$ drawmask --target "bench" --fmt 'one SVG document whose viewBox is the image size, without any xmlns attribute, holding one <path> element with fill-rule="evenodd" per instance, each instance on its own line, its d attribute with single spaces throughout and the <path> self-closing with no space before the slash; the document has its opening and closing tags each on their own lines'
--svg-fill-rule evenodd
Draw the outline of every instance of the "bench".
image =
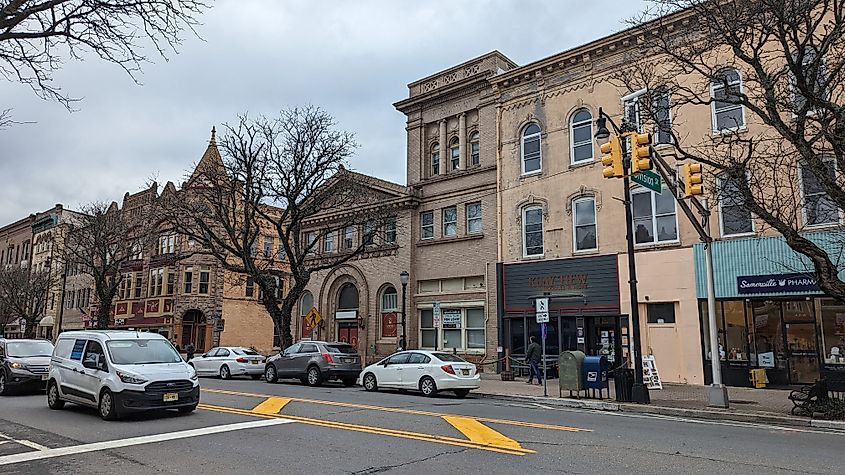
<svg viewBox="0 0 845 475">
<path fill-rule="evenodd" d="M 827 381 L 823 380 L 819 380 L 812 385 L 804 386 L 799 389 L 790 391 L 788 398 L 794 404 L 790 414 L 796 415 L 798 414 L 809 415 L 815 403 L 827 401 L 829 399 Z"/>
</svg>

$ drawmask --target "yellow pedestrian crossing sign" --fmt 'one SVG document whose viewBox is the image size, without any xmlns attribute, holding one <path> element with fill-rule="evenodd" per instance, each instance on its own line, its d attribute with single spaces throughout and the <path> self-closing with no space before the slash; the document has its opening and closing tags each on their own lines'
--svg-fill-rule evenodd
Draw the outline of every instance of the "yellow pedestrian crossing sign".
<svg viewBox="0 0 845 475">
<path fill-rule="evenodd" d="M 322 320 L 322 318 L 315 306 L 305 316 L 304 320 L 308 327 L 315 328 Z"/>
</svg>

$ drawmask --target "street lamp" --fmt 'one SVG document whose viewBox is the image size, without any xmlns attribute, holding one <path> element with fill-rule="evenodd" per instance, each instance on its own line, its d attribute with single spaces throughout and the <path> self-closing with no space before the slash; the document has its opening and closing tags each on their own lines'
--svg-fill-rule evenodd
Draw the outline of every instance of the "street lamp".
<svg viewBox="0 0 845 475">
<path fill-rule="evenodd" d="M 621 140 L 621 146 L 624 175 L 623 179 L 626 228 L 627 252 L 631 306 L 631 315 L 633 327 L 635 378 L 632 390 L 632 398 L 634 403 L 646 404 L 650 403 L 648 388 L 644 385 L 639 311 L 638 304 L 636 267 L 634 249 L 633 223 L 631 205 L 632 201 L 630 187 L 631 158 L 628 154 L 626 140 Z M 596 121 L 597 131 L 594 136 L 596 140 L 600 145 L 608 141 L 610 134 L 606 124 L 609 121 L 616 134 L 620 136 L 627 132 L 634 131 L 634 127 L 632 127 L 623 119 L 621 128 L 616 125 L 610 117 L 599 108 L 598 117 Z"/>
<path fill-rule="evenodd" d="M 402 271 L 400 274 L 400 280 L 402 287 L 402 335 L 400 343 L 400 350 L 407 350 L 406 320 L 406 295 L 407 287 L 409 280 L 409 273 L 406 271 Z"/>
</svg>

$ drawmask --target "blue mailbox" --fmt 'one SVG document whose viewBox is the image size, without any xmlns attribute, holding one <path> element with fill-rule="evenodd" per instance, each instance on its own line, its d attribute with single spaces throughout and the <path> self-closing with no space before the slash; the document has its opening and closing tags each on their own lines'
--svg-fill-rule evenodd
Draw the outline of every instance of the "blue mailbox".
<svg viewBox="0 0 845 475">
<path fill-rule="evenodd" d="M 599 389 L 601 394 L 601 390 L 608 389 L 608 363 L 607 356 L 588 356 L 584 358 L 583 365 L 584 389 Z"/>
</svg>

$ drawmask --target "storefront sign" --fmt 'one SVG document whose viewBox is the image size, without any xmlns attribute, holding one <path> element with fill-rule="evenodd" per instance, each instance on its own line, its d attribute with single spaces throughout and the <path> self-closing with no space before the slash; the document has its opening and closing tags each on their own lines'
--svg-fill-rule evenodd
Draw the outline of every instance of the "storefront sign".
<svg viewBox="0 0 845 475">
<path fill-rule="evenodd" d="M 335 315 L 336 320 L 353 320 L 357 319 L 357 310 L 350 310 L 348 311 L 337 311 Z"/>
<path fill-rule="evenodd" d="M 788 274 L 775 274 L 755 276 L 737 276 L 737 290 L 739 294 L 753 294 L 787 292 L 819 292 L 820 290 L 814 277 L 808 274 L 794 273 Z"/>
<path fill-rule="evenodd" d="M 461 328 L 461 318 L 462 314 L 460 309 L 443 309 L 442 312 L 442 318 L 443 328 Z"/>
</svg>

